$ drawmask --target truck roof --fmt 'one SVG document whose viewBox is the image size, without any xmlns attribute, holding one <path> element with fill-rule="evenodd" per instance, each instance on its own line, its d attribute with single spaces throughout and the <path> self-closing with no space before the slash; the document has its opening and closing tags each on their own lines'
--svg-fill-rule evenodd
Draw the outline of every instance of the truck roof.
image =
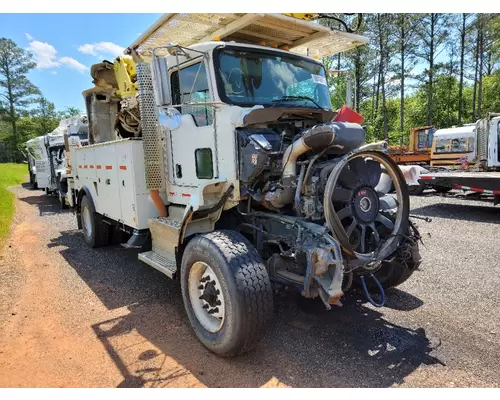
<svg viewBox="0 0 500 400">
<path fill-rule="evenodd" d="M 465 126 L 450 128 L 438 129 L 434 134 L 434 138 L 439 138 L 443 139 L 450 138 L 467 136 L 471 137 L 475 136 L 475 126 L 469 125 L 470 126 Z"/>
<path fill-rule="evenodd" d="M 368 43 L 368 38 L 358 35 L 330 28 L 315 22 L 306 21 L 281 14 L 250 13 L 228 14 L 194 14 L 168 13 L 159 18 L 154 24 L 125 50 L 125 54 L 130 54 L 133 49 L 144 58 L 150 58 L 154 48 L 171 43 L 187 47 L 197 43 L 209 42 L 215 39 L 227 42 L 234 41 L 238 43 L 258 45 L 262 42 L 274 47 L 283 49 L 287 48 L 291 52 L 312 56 L 323 57 L 343 52 Z"/>
</svg>

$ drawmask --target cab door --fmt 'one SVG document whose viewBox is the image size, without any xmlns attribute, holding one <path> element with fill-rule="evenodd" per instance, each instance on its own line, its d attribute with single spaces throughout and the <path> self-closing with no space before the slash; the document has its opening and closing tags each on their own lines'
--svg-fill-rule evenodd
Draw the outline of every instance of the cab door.
<svg viewBox="0 0 500 400">
<path fill-rule="evenodd" d="M 202 60 L 170 73 L 173 106 L 182 114 L 182 124 L 178 129 L 169 132 L 171 145 L 171 170 L 169 176 L 173 185 L 194 187 L 200 185 L 200 180 L 210 180 L 216 177 L 217 173 L 214 119 L 214 106 L 207 103 L 212 101 L 212 89 L 209 84 L 207 64 Z"/>
</svg>

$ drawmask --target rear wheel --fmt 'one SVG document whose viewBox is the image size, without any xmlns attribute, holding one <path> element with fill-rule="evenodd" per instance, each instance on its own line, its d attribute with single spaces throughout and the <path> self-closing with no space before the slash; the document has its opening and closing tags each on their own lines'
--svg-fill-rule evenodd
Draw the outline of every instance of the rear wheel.
<svg viewBox="0 0 500 400">
<path fill-rule="evenodd" d="M 181 284 L 183 300 L 188 317 L 198 339 L 211 351 L 221 356 L 231 357 L 249 351 L 255 347 L 273 313 L 273 301 L 271 285 L 266 269 L 257 251 L 245 237 L 234 231 L 215 231 L 210 233 L 197 236 L 190 241 L 185 249 L 181 267 Z"/>
<path fill-rule="evenodd" d="M 58 196 L 59 204 L 61 209 L 67 209 L 68 207 L 65 196 L 60 192 L 62 191 L 58 191 Z"/>
<path fill-rule="evenodd" d="M 86 243 L 92 248 L 100 247 L 108 245 L 109 241 L 109 225 L 103 222 L 101 216 L 96 213 L 93 203 L 88 196 L 83 196 L 81 203 L 81 222 Z"/>
<path fill-rule="evenodd" d="M 414 185 L 408 186 L 408 191 L 410 195 L 417 195 L 415 196 L 421 195 L 424 191 L 425 189 L 425 185 L 421 184 L 417 185 Z"/>
<path fill-rule="evenodd" d="M 442 193 L 443 194 L 448 192 L 452 189 L 444 186 L 433 186 L 434 190 L 438 193 Z"/>
<path fill-rule="evenodd" d="M 36 180 L 36 175 L 31 172 L 30 173 L 30 184 L 32 189 L 38 189 L 37 183 Z"/>
</svg>

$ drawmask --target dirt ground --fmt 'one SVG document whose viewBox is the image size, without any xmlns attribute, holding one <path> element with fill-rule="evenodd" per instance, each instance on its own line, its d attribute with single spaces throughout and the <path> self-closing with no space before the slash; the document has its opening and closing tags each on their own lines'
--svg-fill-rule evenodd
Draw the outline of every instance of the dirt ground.
<svg viewBox="0 0 500 400">
<path fill-rule="evenodd" d="M 234 359 L 218 358 L 206 350 L 195 338 L 184 311 L 178 284 L 137 260 L 137 253 L 117 246 L 93 250 L 87 249 L 72 211 L 59 210 L 56 199 L 24 187 L 15 187 L 17 212 L 10 236 L 0 260 L 0 387 L 399 387 L 499 387 L 500 335 L 498 246 L 489 238 L 500 237 L 500 212 L 492 207 L 477 207 L 461 200 L 450 199 L 440 206 L 440 199 L 434 197 L 412 198 L 413 212 L 433 216 L 434 222 L 420 226 L 426 237 L 423 267 L 407 283 L 387 294 L 387 307 L 375 309 L 356 293 L 348 296 L 343 307 L 327 311 L 318 302 L 302 300 L 293 293 L 276 293 L 276 317 L 258 348 L 250 354 Z"/>
</svg>

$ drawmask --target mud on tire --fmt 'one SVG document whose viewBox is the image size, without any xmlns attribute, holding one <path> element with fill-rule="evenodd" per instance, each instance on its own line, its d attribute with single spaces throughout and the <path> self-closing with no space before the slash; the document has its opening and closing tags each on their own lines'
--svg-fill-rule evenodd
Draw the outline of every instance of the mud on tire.
<svg viewBox="0 0 500 400">
<path fill-rule="evenodd" d="M 253 349 L 260 339 L 273 313 L 273 300 L 271 284 L 265 267 L 257 251 L 249 241 L 238 232 L 227 230 L 219 230 L 194 237 L 187 245 L 183 255 L 180 275 L 183 300 L 188 317 L 198 339 L 211 351 L 221 356 L 229 357 L 238 355 Z M 224 317 L 221 328 L 215 332 L 206 329 L 200 322 L 193 308 L 189 291 L 190 270 L 197 261 L 207 264 L 215 274 L 220 286 L 224 302 Z"/>
</svg>

